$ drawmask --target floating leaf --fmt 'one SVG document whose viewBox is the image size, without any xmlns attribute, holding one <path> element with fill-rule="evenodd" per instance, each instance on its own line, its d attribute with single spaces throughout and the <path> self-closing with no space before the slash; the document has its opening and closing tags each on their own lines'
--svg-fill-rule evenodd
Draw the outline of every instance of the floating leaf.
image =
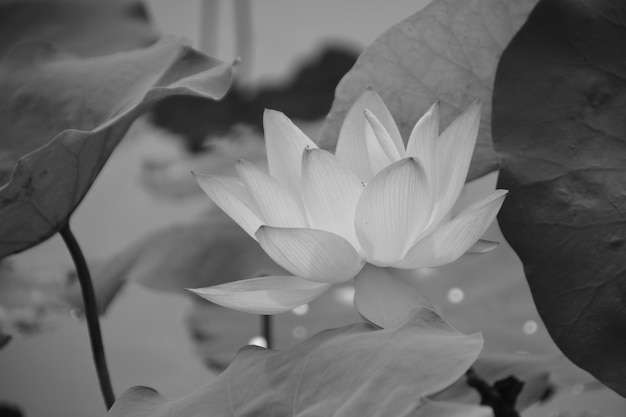
<svg viewBox="0 0 626 417">
<path fill-rule="evenodd" d="M 0 337 L 3 332 L 8 334 L 17 333 L 31 334 L 42 330 L 48 325 L 51 319 L 69 312 L 70 307 L 64 300 L 63 294 L 73 280 L 67 268 L 63 267 L 31 268 L 26 265 L 19 266 L 15 256 L 0 261 Z"/>
<path fill-rule="evenodd" d="M 132 281 L 156 290 L 187 294 L 186 288 L 200 288 L 263 275 L 285 274 L 284 270 L 274 263 L 254 240 L 225 214 L 217 208 L 199 220 L 189 224 L 173 226 L 153 233 L 120 253 L 95 270 L 93 279 L 96 290 L 100 311 L 104 312 L 117 292 L 125 282 Z M 82 306 L 80 290 L 77 285 L 67 296 L 71 304 Z"/>
<path fill-rule="evenodd" d="M 626 51 L 623 47 L 626 28 L 620 17 L 626 14 L 626 4 L 598 0 L 544 1 L 535 8 L 528 21 L 506 49 L 498 69 L 494 97 L 494 135 L 496 147 L 503 161 L 498 187 L 511 190 L 498 218 L 504 234 L 522 260 L 537 308 L 555 342 L 570 359 L 622 395 L 626 397 L 626 259 L 624 255 L 626 195 L 626 119 L 623 114 L 626 103 Z"/>
<path fill-rule="evenodd" d="M 421 10 L 392 27 L 375 40 L 360 56 L 355 65 L 342 80 L 337 88 L 333 105 L 322 134 L 323 145 L 336 144 L 342 122 L 352 104 L 366 88 L 373 87 L 381 96 L 394 116 L 405 142 L 419 117 L 436 101 L 440 101 L 442 122 L 445 127 L 478 97 L 483 101 L 481 126 L 475 151 L 467 180 L 471 180 L 498 169 L 498 158 L 493 149 L 491 135 L 491 97 L 496 66 L 500 55 L 507 43 L 522 24 L 537 0 L 435 0 Z"/>
<path fill-rule="evenodd" d="M 214 137 L 210 139 L 210 144 L 205 151 L 199 154 L 190 154 L 184 151 L 172 141 L 172 137 L 162 130 L 155 130 L 149 134 L 162 138 L 163 145 L 168 147 L 168 155 L 149 156 L 142 164 L 142 182 L 148 190 L 160 197 L 171 199 L 179 199 L 197 195 L 206 196 L 190 172 L 197 172 L 207 175 L 219 175 L 236 176 L 235 164 L 240 159 L 244 159 L 258 166 L 267 165 L 265 146 L 262 136 L 258 133 L 241 126 L 237 132 L 233 131 L 226 137 Z M 211 105 L 217 106 L 218 102 Z"/>
<path fill-rule="evenodd" d="M 349 416 L 490 416 L 492 410 L 479 407 L 432 403 L 423 398 L 448 386 L 464 373 L 477 357 L 482 346 L 482 338 L 478 334 L 466 336 L 453 329 L 433 312 L 424 309 L 419 311 L 404 324 L 395 328 L 381 330 L 365 323 L 324 331 L 297 345 L 281 351 L 273 351 L 255 347 L 243 348 L 228 369 L 205 387 L 180 399 L 168 401 L 149 388 L 135 387 L 123 394 L 109 412 L 108 417 L 135 416 L 170 416 L 187 417 L 204 415 L 217 416 L 247 415 L 280 417 L 312 415 Z"/>
<path fill-rule="evenodd" d="M 21 40 L 34 38 L 43 39 L 80 56 L 96 56 L 145 47 L 157 41 L 159 37 L 157 30 L 151 25 L 148 13 L 142 1 L 129 0 L 5 0 L 0 3 L 0 54 Z"/>
<path fill-rule="evenodd" d="M 62 227 L 84 196 L 115 147 L 123 137 L 133 121 L 151 104 L 171 94 L 192 94 L 218 99 L 225 94 L 231 80 L 231 66 L 197 53 L 177 39 L 166 39 L 146 49 L 82 60 L 62 52 L 45 42 L 27 42 L 17 46 L 0 61 L 0 94 L 3 98 L 0 108 L 0 185 L 0 252 L 0 257 L 26 249 L 48 238 Z"/>
</svg>

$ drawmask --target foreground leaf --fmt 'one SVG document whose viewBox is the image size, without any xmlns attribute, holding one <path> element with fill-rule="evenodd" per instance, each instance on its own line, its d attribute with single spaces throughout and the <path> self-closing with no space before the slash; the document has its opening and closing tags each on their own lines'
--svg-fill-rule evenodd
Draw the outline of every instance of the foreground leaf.
<svg viewBox="0 0 626 417">
<path fill-rule="evenodd" d="M 626 51 L 623 47 L 626 31 L 625 23 L 618 18 L 626 13 L 625 4 L 599 0 L 565 1 L 541 1 L 504 53 L 497 74 L 494 98 L 494 139 L 503 163 L 498 185 L 511 191 L 498 217 L 502 230 L 522 261 L 538 310 L 555 342 L 570 359 L 622 395 L 626 397 L 626 287 L 624 247 L 626 232 L 624 221 L 626 178 L 626 120 L 623 115 L 626 98 Z"/>
<path fill-rule="evenodd" d="M 230 83 L 231 66 L 195 52 L 177 39 L 166 39 L 147 49 L 82 60 L 62 52 L 47 43 L 37 41 L 20 44 L 0 61 L 0 93 L 4 100 L 0 104 L 0 219 L 0 257 L 26 249 L 48 238 L 63 226 L 84 196 L 108 158 L 135 119 L 151 104 L 171 94 L 192 94 L 218 99 L 224 95 Z"/>
<path fill-rule="evenodd" d="M 546 378 L 550 372 L 550 383 L 563 388 L 591 381 L 591 377 L 568 362 L 560 353 L 550 338 L 537 313 L 522 273 L 519 261 L 511 249 L 504 242 L 491 254 L 465 262 L 419 273 L 416 285 L 448 320 L 465 332 L 481 331 L 485 337 L 485 355 L 509 358 L 508 354 L 517 359 L 503 364 L 503 368 L 515 372 L 519 369 L 533 372 L 516 375 L 527 383 L 519 403 L 526 404 L 539 399 L 547 383 Z M 195 303 L 187 322 L 198 353 L 206 364 L 213 369 L 221 369 L 231 361 L 237 348 L 259 334 L 261 320 L 256 316 L 225 309 L 209 303 Z M 274 336 L 275 346 L 282 347 L 289 346 L 307 336 L 325 328 L 351 323 L 358 319 L 352 301 L 353 289 L 348 286 L 336 286 L 313 301 L 304 309 L 274 316 Z M 500 234 L 491 233 L 488 238 L 499 242 L 504 240 Z M 170 276 L 170 282 L 182 281 L 184 277 Z M 189 271 L 200 270 L 201 263 L 196 262 L 197 268 L 188 265 Z M 450 298 L 456 291 L 462 294 L 460 299 Z M 513 355 L 520 351 L 529 352 L 527 356 Z M 531 366 L 527 362 L 538 363 Z M 491 373 L 485 373 L 488 379 Z"/>
<path fill-rule="evenodd" d="M 481 128 L 467 180 L 471 180 L 498 169 L 498 158 L 493 150 L 490 125 L 491 117 L 491 97 L 496 66 L 499 56 L 506 45 L 525 20 L 536 0 L 435 0 L 429 5 L 391 28 L 374 41 L 360 56 L 354 66 L 341 81 L 335 93 L 335 99 L 322 134 L 323 145 L 334 146 L 337 140 L 341 125 L 350 107 L 366 88 L 371 87 L 380 94 L 394 116 L 404 140 L 408 140 L 410 132 L 418 119 L 435 101 L 439 101 L 443 127 L 455 119 L 471 102 L 478 98 L 483 99 Z"/>
<path fill-rule="evenodd" d="M 242 349 L 227 370 L 203 388 L 178 400 L 166 400 L 154 391 L 144 387 L 136 387 L 123 394 L 109 412 L 108 417 L 135 416 L 172 416 L 182 417 L 201 416 L 270 416 L 274 417 L 316 415 L 339 416 L 423 416 L 490 416 L 491 410 L 472 406 L 436 406 L 422 397 L 441 390 L 452 383 L 467 370 L 477 357 L 482 346 L 481 335 L 466 336 L 453 329 L 434 313 L 426 309 L 419 311 L 403 325 L 392 329 L 377 330 L 368 324 L 362 323 L 322 332 L 302 343 L 281 351 L 272 351 L 250 346 Z"/>
</svg>

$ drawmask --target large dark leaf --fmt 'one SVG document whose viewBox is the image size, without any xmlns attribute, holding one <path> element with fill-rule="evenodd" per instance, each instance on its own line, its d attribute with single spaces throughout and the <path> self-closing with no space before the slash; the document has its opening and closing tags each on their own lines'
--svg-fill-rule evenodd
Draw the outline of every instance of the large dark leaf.
<svg viewBox="0 0 626 417">
<path fill-rule="evenodd" d="M 622 395 L 626 395 L 626 261 L 624 254 L 626 195 L 626 43 L 626 3 L 607 0 L 548 0 L 540 3 L 504 53 L 497 74 L 494 98 L 494 135 L 496 148 L 504 160 L 498 187 L 511 190 L 498 217 L 503 232 L 522 260 L 538 310 L 556 343 L 569 358 Z"/>
<path fill-rule="evenodd" d="M 465 107 L 479 97 L 483 100 L 481 128 L 467 180 L 472 180 L 498 168 L 498 158 L 493 150 L 490 125 L 492 88 L 498 58 L 507 43 L 522 24 L 536 0 L 435 0 L 426 7 L 391 28 L 374 41 L 360 56 L 355 65 L 342 80 L 336 90 L 334 103 L 325 125 L 322 140 L 325 144 L 336 143 L 342 122 L 352 104 L 367 87 L 373 87 L 383 98 L 397 122 L 403 137 L 406 141 L 416 121 L 436 101 L 440 101 L 443 126 L 449 124 Z"/>
<path fill-rule="evenodd" d="M 362 323 L 322 332 L 299 344 L 281 351 L 273 351 L 255 347 L 243 348 L 227 370 L 206 386 L 198 391 L 176 400 L 166 400 L 154 391 L 143 387 L 136 387 L 123 394 L 109 412 L 108 417 L 134 416 L 139 417 L 175 416 L 179 417 L 212 416 L 266 416 L 271 417 L 294 416 L 384 416 L 389 417 L 412 416 L 490 416 L 492 410 L 485 408 L 428 402 L 424 397 L 439 391 L 452 383 L 466 371 L 479 354 L 482 344 L 481 335 L 466 336 L 453 329 L 437 315 L 428 310 L 421 310 L 401 326 L 392 329 L 376 330 L 371 325 Z"/>
<path fill-rule="evenodd" d="M 0 4 L 0 55 L 16 43 L 25 39 L 37 38 L 46 40 L 64 49 L 81 56 L 96 56 L 145 47 L 157 41 L 159 34 L 151 24 L 146 8 L 140 0 L 2 0 Z"/>
<path fill-rule="evenodd" d="M 93 182 L 109 156 L 135 119 L 151 104 L 171 94 L 192 94 L 218 99 L 224 95 L 230 83 L 231 66 L 195 52 L 176 39 L 166 39 L 146 49 L 94 58 L 80 59 L 61 52 L 46 42 L 29 42 L 19 45 L 0 62 L 0 146 L 0 257 L 26 249 L 48 238 L 64 225 Z"/>
</svg>

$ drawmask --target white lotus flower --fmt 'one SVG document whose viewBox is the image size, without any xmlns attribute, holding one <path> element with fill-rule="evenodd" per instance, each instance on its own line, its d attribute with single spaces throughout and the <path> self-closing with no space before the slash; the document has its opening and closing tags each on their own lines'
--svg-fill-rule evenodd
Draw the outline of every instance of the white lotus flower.
<svg viewBox="0 0 626 417">
<path fill-rule="evenodd" d="M 497 243 L 479 240 L 501 207 L 506 191 L 498 190 L 451 218 L 450 212 L 463 187 L 473 152 L 480 123 L 480 102 L 475 102 L 440 135 L 437 103 L 418 121 L 409 138 L 406 149 L 391 114 L 377 94 L 368 89 L 351 108 L 341 129 L 335 155 L 320 149 L 282 113 L 266 110 L 264 121 L 269 173 L 242 159 L 236 166 L 239 178 L 196 175 L 197 181 L 208 196 L 256 240 L 273 260 L 294 275 L 253 278 L 192 291 L 213 302 L 237 310 L 260 314 L 273 314 L 287 311 L 312 300 L 333 285 L 355 279 L 355 305 L 363 317 L 382 327 L 389 327 L 401 322 L 424 301 L 415 288 L 393 276 L 386 267 L 410 269 L 424 267 L 436 267 L 456 261 L 467 252 L 477 254 L 492 250 Z"/>
</svg>

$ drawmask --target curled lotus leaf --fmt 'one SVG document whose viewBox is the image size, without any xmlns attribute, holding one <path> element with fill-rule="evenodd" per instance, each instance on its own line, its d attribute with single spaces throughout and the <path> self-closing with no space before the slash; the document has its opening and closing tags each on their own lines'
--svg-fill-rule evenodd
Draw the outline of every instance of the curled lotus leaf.
<svg viewBox="0 0 626 417">
<path fill-rule="evenodd" d="M 431 402 L 424 397 L 446 388 L 467 371 L 482 349 L 482 338 L 479 334 L 465 335 L 452 328 L 435 313 L 422 308 L 400 326 L 381 330 L 369 324 L 360 323 L 321 332 L 303 342 L 283 350 L 274 351 L 252 346 L 244 347 L 225 371 L 204 387 L 193 393 L 175 400 L 168 400 L 147 387 L 134 387 L 122 394 L 109 412 L 108 417 L 209 416 L 256 416 L 289 417 L 317 415 L 336 416 L 470 416 L 492 416 L 490 409 L 478 406 Z"/>
<path fill-rule="evenodd" d="M 353 68 L 342 79 L 335 92 L 335 99 L 322 131 L 322 147 L 332 147 L 336 143 L 342 122 L 351 106 L 366 88 L 371 87 L 381 95 L 395 119 L 403 138 L 407 140 L 416 121 L 434 102 L 439 101 L 443 128 L 455 119 L 471 103 L 478 98 L 482 99 L 482 115 L 479 135 L 467 179 L 471 180 L 498 169 L 499 159 L 493 149 L 491 134 L 491 98 L 496 68 L 500 56 L 507 43 L 524 22 L 536 0 L 434 0 L 425 7 L 389 29 L 375 40 L 359 57 Z"/>
<path fill-rule="evenodd" d="M 64 49 L 81 56 L 96 56 L 122 51 L 146 47 L 157 41 L 160 36 L 156 28 L 152 25 L 149 12 L 143 0 L 2 0 L 0 5 L 0 54 L 21 40 L 37 38 L 46 40 Z"/>
<path fill-rule="evenodd" d="M 225 94 L 230 84 L 232 64 L 227 64 L 199 53 L 177 38 L 165 38 L 149 48 L 90 58 L 79 58 L 64 52 L 43 41 L 24 41 L 6 54 L 0 62 L 0 194 L 0 258 L 24 250 L 48 238 L 66 225 L 71 215 L 83 198 L 107 160 L 135 119 L 154 103 L 163 98 L 175 94 L 186 94 L 218 99 Z"/>
</svg>

